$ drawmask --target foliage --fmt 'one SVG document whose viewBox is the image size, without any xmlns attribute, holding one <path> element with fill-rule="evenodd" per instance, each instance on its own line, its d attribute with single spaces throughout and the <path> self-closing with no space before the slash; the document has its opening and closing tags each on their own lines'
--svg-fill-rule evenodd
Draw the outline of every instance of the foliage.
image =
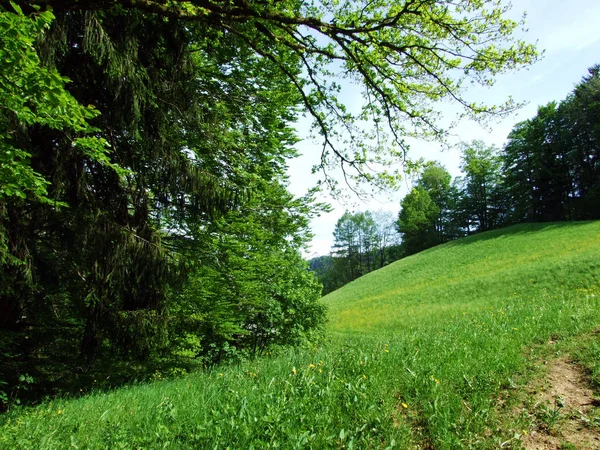
<svg viewBox="0 0 600 450">
<path fill-rule="evenodd" d="M 59 131 L 66 142 L 70 153 L 75 154 L 114 172 L 113 176 L 123 176 L 126 172 L 110 161 L 106 139 L 94 135 L 98 130 L 88 123 L 100 114 L 93 105 L 83 106 L 65 89 L 69 79 L 60 75 L 56 69 L 43 66 L 34 44 L 46 33 L 55 16 L 48 10 L 27 17 L 16 4 L 10 4 L 13 11 L 0 9 L 0 38 L 3 43 L 0 53 L 0 103 L 2 107 L 0 111 L 0 268 L 0 308 L 4 312 L 0 321 L 0 328 L 13 327 L 19 316 L 19 304 L 10 299 L 30 274 L 30 252 L 19 244 L 13 233 L 14 229 L 22 225 L 10 205 L 23 205 L 29 202 L 38 202 L 50 210 L 67 205 L 62 200 L 49 195 L 48 189 L 55 177 L 40 173 L 32 164 L 32 141 L 25 129 L 35 126 Z M 53 146 L 50 142 L 44 152 L 51 154 Z"/>
<path fill-rule="evenodd" d="M 335 276 L 334 269 L 334 257 L 330 255 L 325 255 L 312 258 L 308 261 L 310 270 L 318 281 L 322 284 L 322 295 L 326 295 L 334 290 L 338 287 L 338 282 Z"/>
<path fill-rule="evenodd" d="M 428 191 L 424 187 L 417 186 L 410 191 L 404 198 L 401 203 L 401 209 L 398 220 L 398 230 L 402 237 L 402 244 L 405 254 L 410 255 L 431 247 L 438 243 L 438 238 L 436 228 L 436 221 L 440 215 L 441 209 L 432 199 Z"/>
<path fill-rule="evenodd" d="M 83 11 L 122 11 L 127 14 L 158 18 L 169 23 L 187 23 L 188 29 L 206 29 L 218 46 L 233 36 L 239 46 L 250 48 L 258 58 L 274 67 L 272 72 L 286 77 L 294 86 L 305 110 L 313 118 L 315 129 L 323 144 L 320 162 L 316 162 L 317 168 L 328 173 L 335 167 L 341 167 L 347 180 L 356 187 L 355 181 L 364 180 L 384 186 L 394 185 L 400 174 L 396 172 L 371 173 L 369 165 L 382 165 L 404 159 L 408 145 L 405 138 L 409 136 L 444 140 L 450 131 L 442 127 L 440 114 L 431 106 L 434 102 L 448 100 L 455 102 L 465 115 L 483 120 L 512 111 L 517 106 L 511 99 L 500 105 L 476 104 L 468 98 L 466 87 L 473 83 L 489 87 L 497 74 L 530 64 L 538 60 L 535 47 L 515 38 L 513 33 L 521 23 L 505 18 L 510 8 L 500 0 L 423 1 L 411 0 L 400 2 L 385 0 L 374 2 L 305 2 L 298 0 L 267 2 L 237 0 L 230 2 L 193 0 L 188 2 L 138 1 L 120 1 L 117 6 L 84 0 L 36 0 L 29 3 L 53 7 L 57 14 L 79 14 Z M 353 83 L 365 101 L 358 111 L 342 101 L 343 89 L 339 82 L 340 76 Z M 335 190 L 335 178 L 325 177 L 330 187 Z M 297 60 L 303 69 L 297 71 Z"/>
<path fill-rule="evenodd" d="M 195 287 L 203 282 L 203 309 L 216 305 L 208 324 L 224 329 L 242 328 L 245 333 L 223 331 L 232 347 L 250 348 L 249 335 L 275 334 L 259 341 L 261 350 L 272 344 L 290 345 L 306 339 L 322 325 L 323 310 L 316 302 L 318 287 L 296 254 L 308 237 L 303 227 L 316 207 L 310 199 L 296 200 L 286 192 L 284 175 L 296 138 L 289 124 L 295 119 L 298 96 L 288 78 L 278 73 L 271 61 L 258 57 L 250 47 L 233 35 L 220 35 L 216 30 L 115 6 L 108 9 L 75 10 L 53 9 L 57 19 L 48 27 L 49 14 L 32 11 L 31 20 L 46 29 L 30 39 L 28 57 L 37 58 L 32 77 L 48 77 L 62 89 L 68 76 L 70 94 L 45 91 L 53 86 L 39 85 L 38 97 L 95 105 L 95 109 L 61 110 L 75 125 L 34 121 L 20 124 L 19 134 L 30 155 L 27 166 L 52 183 L 47 190 L 48 202 L 36 197 L 0 199 L 0 228 L 3 236 L 0 305 L 4 312 L 0 326 L 11 331 L 2 352 L 10 355 L 0 370 L 0 379 L 16 386 L 18 373 L 33 370 L 40 392 L 51 389 L 65 366 L 77 365 L 84 372 L 93 372 L 93 360 L 138 360 L 151 366 L 156 359 L 206 357 L 207 363 L 218 358 L 224 341 L 201 335 L 211 327 L 183 326 L 179 320 Z M 228 302 L 239 287 L 248 299 L 243 319 L 223 317 L 223 323 L 216 323 L 222 313 L 218 302 Z M 92 131 L 81 143 L 108 142 L 106 161 L 73 146 L 72 140 Z M 298 59 L 288 52 L 288 70 L 297 74 Z M 212 258 L 220 252 L 231 256 L 232 264 Z M 268 290 L 261 269 L 270 267 Z M 79 116 L 89 120 L 92 127 L 84 129 Z M 229 276 L 245 276 L 237 286 Z M 245 257 L 255 251 L 259 262 Z M 38 110 L 46 115 L 49 109 L 40 104 Z M 213 356 L 206 345 L 216 344 Z M 259 324 L 254 334 L 248 329 Z"/>
<path fill-rule="evenodd" d="M 34 45 L 49 27 L 55 16 L 49 11 L 39 12 L 29 17 L 24 15 L 19 6 L 13 3 L 14 12 L 0 10 L 0 38 L 4 44 L 0 52 L 0 103 L 2 107 L 0 118 L 0 201 L 12 196 L 24 199 L 28 194 L 41 201 L 49 202 L 47 186 L 51 182 L 31 167 L 31 154 L 27 151 L 30 145 L 23 128 L 36 124 L 61 131 L 69 136 L 73 147 L 93 160 L 118 170 L 118 166 L 109 163 L 107 141 L 92 135 L 97 130 L 87 123 L 99 114 L 93 105 L 83 106 L 66 90 L 66 84 L 71 80 L 60 75 L 57 70 L 43 67 Z"/>
<path fill-rule="evenodd" d="M 467 222 L 466 227 L 468 231 L 486 231 L 498 227 L 502 222 L 505 211 L 501 169 L 501 160 L 496 149 L 485 145 L 482 141 L 475 141 L 465 146 L 463 152 L 461 168 L 465 174 L 463 180 L 463 191 L 461 201 L 461 209 L 468 212 L 466 216 Z"/>
<path fill-rule="evenodd" d="M 598 218 L 597 209 L 600 189 L 598 182 L 598 107 L 600 96 L 600 82 L 598 67 L 594 66 L 568 97 L 560 103 L 552 102 L 539 108 L 535 117 L 517 124 L 512 131 L 503 154 L 506 187 L 512 207 L 510 212 L 514 221 L 548 221 Z"/>
<path fill-rule="evenodd" d="M 376 243 L 377 261 L 376 268 L 378 269 L 401 258 L 400 241 L 400 237 L 396 229 L 396 219 L 393 213 L 389 211 L 384 211 L 380 210 L 373 213 L 373 217 L 376 224 Z"/>
<path fill-rule="evenodd" d="M 294 200 L 284 187 L 276 183 L 261 188 L 261 196 L 256 195 L 250 201 L 211 224 L 200 226 L 191 234 L 202 243 L 201 248 L 208 249 L 199 259 L 192 272 L 189 284 L 173 309 L 179 317 L 177 331 L 186 330 L 184 336 L 197 335 L 199 341 L 194 349 L 194 357 L 200 356 L 208 362 L 218 361 L 232 351 L 255 355 L 263 353 L 274 345 L 299 345 L 321 330 L 325 319 L 325 309 L 319 302 L 321 286 L 317 283 L 299 251 L 305 240 L 310 205 L 306 200 Z"/>
<path fill-rule="evenodd" d="M 409 255 L 459 237 L 463 235 L 462 228 L 457 217 L 459 191 L 451 183 L 452 177 L 446 169 L 438 162 L 427 162 L 424 167 L 412 190 L 401 202 L 401 208 L 397 222 L 398 231 L 402 234 L 402 242 L 401 246 L 405 255 Z"/>
<path fill-rule="evenodd" d="M 394 216 L 390 211 L 362 212 L 350 212 L 346 211 L 338 221 L 334 231 L 334 243 L 331 255 L 314 258 L 309 261 L 311 270 L 323 286 L 323 296 L 355 279 L 365 274 L 378 269 L 400 258 L 399 236 L 395 228 L 395 221 Z"/>
<path fill-rule="evenodd" d="M 335 257 L 334 264 L 342 277 L 342 284 L 349 282 L 372 270 L 374 263 L 374 252 L 376 247 L 377 235 L 377 227 L 372 215 L 369 211 L 352 213 L 346 211 L 336 224 L 333 235 L 334 237 L 334 242 L 332 250 Z"/>
<path fill-rule="evenodd" d="M 561 341 L 597 328 L 600 309 L 598 295 L 600 223 L 571 223 L 523 225 L 468 237 L 403 260 L 369 274 L 323 299 L 331 307 L 329 327 L 334 341 L 321 347 L 289 351 L 273 358 L 222 366 L 170 380 L 132 386 L 110 392 L 92 392 L 79 398 L 49 400 L 35 407 L 16 409 L 1 418 L 0 447 L 20 449 L 77 446 L 81 448 L 130 447 L 199 448 L 217 446 L 221 448 L 381 448 L 492 449 L 522 433 L 521 428 L 501 425 L 505 397 L 529 379 L 529 367 L 540 355 L 538 349 L 552 339 L 547 352 L 556 352 Z"/>
<path fill-rule="evenodd" d="M 330 290 L 324 290 L 324 295 L 365 274 L 382 267 L 398 258 L 397 245 L 397 234 L 394 229 L 394 223 L 391 213 L 380 211 L 373 213 L 368 211 L 351 213 L 346 211 L 338 221 L 334 231 L 334 241 L 332 252 L 331 268 L 324 278 L 330 285 Z"/>
</svg>

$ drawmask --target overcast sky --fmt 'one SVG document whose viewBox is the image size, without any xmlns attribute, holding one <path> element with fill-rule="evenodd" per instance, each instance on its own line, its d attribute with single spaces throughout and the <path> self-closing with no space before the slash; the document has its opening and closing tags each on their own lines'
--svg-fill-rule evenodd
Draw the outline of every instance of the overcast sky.
<svg viewBox="0 0 600 450">
<path fill-rule="evenodd" d="M 455 131 L 463 142 L 478 139 L 501 148 L 515 123 L 534 116 L 538 106 L 554 100 L 561 101 L 587 73 L 587 68 L 600 62 L 600 0 L 516 0 L 510 18 L 518 19 L 527 11 L 526 27 L 529 31 L 521 37 L 530 42 L 538 42 L 538 48 L 546 51 L 543 59 L 534 65 L 515 73 L 501 76 L 494 87 L 490 89 L 479 88 L 473 93 L 474 99 L 488 103 L 500 103 L 511 94 L 515 100 L 529 102 L 526 106 L 508 118 L 494 125 L 491 132 L 472 122 L 462 122 Z M 333 211 L 313 220 L 311 225 L 314 236 L 307 256 L 329 254 L 333 239 L 333 232 L 336 222 L 346 210 L 390 210 L 397 214 L 400 202 L 410 186 L 410 180 L 404 180 L 400 191 L 391 194 L 389 199 L 380 196 L 367 202 L 356 200 L 344 203 L 326 196 L 321 199 L 332 203 Z M 311 168 L 319 159 L 321 145 L 309 138 L 310 121 L 302 118 L 297 125 L 298 134 L 302 141 L 296 146 L 302 156 L 290 162 L 290 191 L 299 197 L 316 184 L 318 176 L 311 176 Z M 440 152 L 439 145 L 430 143 L 416 143 L 411 146 L 411 158 L 423 157 L 427 160 L 437 160 L 443 163 L 453 176 L 459 175 L 459 155 L 457 150 Z M 440 105 L 441 111 L 449 106 Z"/>
</svg>

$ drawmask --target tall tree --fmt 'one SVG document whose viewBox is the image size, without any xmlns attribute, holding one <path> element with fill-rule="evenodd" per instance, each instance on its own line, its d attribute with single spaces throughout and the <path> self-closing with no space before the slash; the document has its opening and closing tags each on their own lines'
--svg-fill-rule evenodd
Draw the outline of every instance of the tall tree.
<svg viewBox="0 0 600 450">
<path fill-rule="evenodd" d="M 564 125 L 568 139 L 568 162 L 572 179 L 572 196 L 575 203 L 573 218 L 580 219 L 596 219 L 600 217 L 600 64 L 589 68 L 588 73 L 576 87 L 573 92 L 560 106 L 560 112 L 563 116 Z"/>
<path fill-rule="evenodd" d="M 535 117 L 515 126 L 504 149 L 503 155 L 506 191 L 512 205 L 510 214 L 512 222 L 525 221 L 553 221 L 564 220 L 569 216 L 570 200 L 573 194 L 569 164 L 569 149 L 565 126 L 563 109 L 555 101 L 540 107 Z"/>
<path fill-rule="evenodd" d="M 340 286 L 349 282 L 373 270 L 375 262 L 375 252 L 377 240 L 377 229 L 376 224 L 370 212 L 361 212 L 351 213 L 346 211 L 336 224 L 334 231 L 334 242 L 332 250 L 334 258 L 334 271 L 339 281 Z"/>
<path fill-rule="evenodd" d="M 42 66 L 39 56 L 33 45 L 36 40 L 40 39 L 54 18 L 50 11 L 43 12 L 27 18 L 17 5 L 13 5 L 14 11 L 0 11 L 0 36 L 4 46 L 0 51 L 0 104 L 4 106 L 0 110 L 0 268 L 0 309 L 4 312 L 0 320 L 0 329 L 15 327 L 22 313 L 20 303 L 13 298 L 22 283 L 26 282 L 29 271 L 22 266 L 28 263 L 28 250 L 17 244 L 19 231 L 8 224 L 20 220 L 11 205 L 20 205 L 29 200 L 59 208 L 65 204 L 49 197 L 48 188 L 51 181 L 32 166 L 32 155 L 26 132 L 27 126 L 42 126 L 54 131 L 59 131 L 70 137 L 74 153 L 87 157 L 91 162 L 124 173 L 108 160 L 106 141 L 93 135 L 96 130 L 88 122 L 99 114 L 92 106 L 84 107 L 66 90 L 67 78 L 61 76 L 56 69 Z"/>
<path fill-rule="evenodd" d="M 496 106 L 476 103 L 468 98 L 466 88 L 473 82 L 489 87 L 497 74 L 535 62 L 537 58 L 535 47 L 515 38 L 513 33 L 521 23 L 505 18 L 511 6 L 500 0 L 436 0 L 310 2 L 291 0 L 272 2 L 236 0 L 225 2 L 218 0 L 193 0 L 186 2 L 166 2 L 162 0 L 102 2 L 87 0 L 17 0 L 24 7 L 52 7 L 57 15 L 70 22 L 79 20 L 80 35 L 105 40 L 102 51 L 105 56 L 113 38 L 108 27 L 94 30 L 88 26 L 103 23 L 97 19 L 106 13 L 137 20 L 146 19 L 149 26 L 128 37 L 130 45 L 114 45 L 114 49 L 125 57 L 118 60 L 122 67 L 134 68 L 135 50 L 141 31 L 153 36 L 178 27 L 182 33 L 177 36 L 166 34 L 163 43 L 177 43 L 186 37 L 199 43 L 206 38 L 218 48 L 224 42 L 250 48 L 259 60 L 269 61 L 274 71 L 286 76 L 296 88 L 306 111 L 311 115 L 323 143 L 319 168 L 341 167 L 349 181 L 360 179 L 385 185 L 393 184 L 397 174 L 385 172 L 373 175 L 368 167 L 374 163 L 382 164 L 404 159 L 408 146 L 404 137 L 447 138 L 449 130 L 440 125 L 441 116 L 430 103 L 447 99 L 457 103 L 467 115 L 481 119 L 512 111 L 516 105 L 511 101 Z M 360 86 L 365 102 L 359 111 L 353 111 L 344 103 L 338 79 L 340 75 Z M 126 81 L 142 86 L 147 85 L 142 74 L 132 72 Z M 385 130 L 378 124 L 387 124 L 390 139 L 386 139 Z M 128 32 L 136 27 L 127 25 L 121 29 Z M 204 30 L 199 36 L 192 36 L 194 30 Z M 74 47 L 71 52 L 79 52 L 82 47 Z M 105 61 L 117 61 L 113 55 Z M 296 70 L 297 61 L 303 70 Z"/>
<path fill-rule="evenodd" d="M 377 265 L 375 268 L 380 268 L 400 258 L 399 246 L 400 242 L 400 236 L 397 231 L 396 223 L 396 219 L 391 211 L 385 211 L 381 210 L 373 213 L 373 218 L 376 224 L 376 241 Z"/>
<path fill-rule="evenodd" d="M 437 235 L 436 244 L 445 242 L 450 239 L 454 238 L 457 232 L 450 215 L 453 197 L 453 188 L 451 184 L 452 178 L 449 172 L 438 162 L 431 162 L 426 164 L 416 184 L 426 190 L 432 201 L 438 207 L 438 214 L 434 222 L 435 230 Z"/>
<path fill-rule="evenodd" d="M 402 237 L 402 241 L 401 246 L 405 255 L 410 255 L 434 246 L 438 243 L 438 234 L 436 228 L 436 223 L 440 214 L 440 208 L 432 199 L 430 195 L 426 189 L 420 186 L 416 186 L 403 198 L 397 224 L 398 230 Z"/>
<path fill-rule="evenodd" d="M 192 245 L 190 250 L 196 253 L 196 261 L 192 270 L 191 279 L 178 302 L 172 309 L 177 318 L 171 327 L 180 350 L 186 350 L 211 362 L 219 361 L 230 351 L 260 353 L 273 345 L 297 345 L 319 330 L 325 320 L 324 306 L 319 302 L 321 287 L 300 255 L 300 250 L 310 237 L 308 230 L 310 199 L 294 199 L 279 182 L 270 182 L 250 200 L 211 224 L 197 224 L 185 238 L 193 237 L 199 245 Z"/>
<path fill-rule="evenodd" d="M 91 104 L 104 113 L 92 119 L 96 136 L 108 142 L 110 160 L 128 171 L 120 172 L 72 146 L 73 136 L 68 128 L 54 130 L 45 123 L 32 123 L 22 129 L 21 141 L 29 150 L 33 170 L 49 181 L 48 196 L 53 202 L 41 202 L 32 197 L 2 202 L 6 213 L 2 224 L 11 256 L 20 257 L 24 263 L 8 275 L 6 302 L 20 307 L 28 323 L 38 326 L 74 321 L 81 334 L 81 353 L 91 358 L 108 342 L 115 352 L 143 356 L 166 335 L 159 330 L 168 307 L 168 293 L 186 279 L 185 261 L 179 253 L 179 234 L 199 223 L 209 223 L 244 201 L 244 192 L 262 188 L 261 180 L 279 178 L 294 139 L 288 124 L 293 120 L 298 99 L 290 80 L 276 71 L 272 61 L 256 57 L 255 52 L 236 36 L 215 37 L 214 30 L 201 28 L 200 24 L 165 20 L 159 16 L 123 9 L 82 11 L 77 10 L 59 12 L 53 26 L 40 37 L 37 51 L 44 64 L 71 78 L 69 89 L 81 104 Z M 294 70 L 294 58 L 290 50 L 289 71 Z M 66 205 L 57 209 L 54 202 Z"/>
<path fill-rule="evenodd" d="M 462 200 L 462 210 L 466 213 L 469 231 L 486 231 L 498 226 L 502 222 L 506 207 L 502 191 L 501 168 L 501 160 L 494 147 L 487 146 L 481 141 L 475 141 L 464 146 L 461 168 L 464 172 Z"/>
</svg>

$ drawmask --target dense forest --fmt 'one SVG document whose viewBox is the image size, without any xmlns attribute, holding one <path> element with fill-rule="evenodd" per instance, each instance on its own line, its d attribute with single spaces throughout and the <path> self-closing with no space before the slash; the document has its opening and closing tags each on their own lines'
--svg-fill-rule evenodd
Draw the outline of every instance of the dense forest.
<svg viewBox="0 0 600 450">
<path fill-rule="evenodd" d="M 395 187 L 399 173 L 369 171 L 399 161 L 409 165 L 405 136 L 443 141 L 448 136 L 432 103 L 448 98 L 474 119 L 509 113 L 516 105 L 510 101 L 497 106 L 472 103 L 463 88 L 468 82 L 491 86 L 496 75 L 537 61 L 536 48 L 512 36 L 519 23 L 503 18 L 508 9 L 497 0 L 311 3 L 298 0 L 268 1 L 143 1 L 19 0 L 0 3 L 0 264 L 0 400 L 5 405 L 28 392 L 39 394 L 90 385 L 101 371 L 108 385 L 136 377 L 162 364 L 174 369 L 213 363 L 234 355 L 251 356 L 282 345 L 297 345 L 318 335 L 326 317 L 319 300 L 321 288 L 299 252 L 310 238 L 309 219 L 325 207 L 316 201 L 316 190 L 296 199 L 287 190 L 286 168 L 295 154 L 295 121 L 300 113 L 312 118 L 321 147 L 314 166 L 322 175 L 322 188 L 337 192 L 345 185 L 357 191 L 364 182 L 383 188 Z M 353 81 L 365 100 L 358 112 L 344 104 L 338 79 Z M 391 258 L 381 251 L 360 264 L 373 268 Z M 379 241 L 367 248 L 385 248 Z M 333 169 L 342 172 L 340 185 Z"/>
<path fill-rule="evenodd" d="M 324 286 L 323 293 L 328 293 L 361 276 L 400 258 L 467 235 L 522 223 L 600 219 L 600 66 L 593 66 L 565 100 L 540 106 L 535 117 L 515 124 L 502 150 L 478 141 L 463 144 L 460 168 L 463 174 L 453 180 L 447 169 L 437 162 L 424 163 L 411 191 L 401 200 L 399 216 L 392 222 L 389 216 L 367 212 L 345 213 L 336 224 L 332 254 L 310 260 L 311 268 Z"/>
</svg>

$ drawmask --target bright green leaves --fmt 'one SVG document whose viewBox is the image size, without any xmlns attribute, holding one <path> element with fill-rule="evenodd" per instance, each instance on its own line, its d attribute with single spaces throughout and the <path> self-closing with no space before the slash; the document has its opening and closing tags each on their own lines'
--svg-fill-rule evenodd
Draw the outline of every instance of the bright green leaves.
<svg viewBox="0 0 600 450">
<path fill-rule="evenodd" d="M 365 182 L 383 188 L 394 187 L 400 173 L 382 174 L 384 167 L 397 162 L 407 163 L 408 138 L 447 141 L 451 126 L 434 104 L 443 101 L 459 104 L 459 116 L 479 120 L 511 112 L 518 106 L 510 99 L 499 105 L 478 104 L 468 97 L 467 87 L 472 82 L 486 87 L 492 85 L 498 74 L 531 64 L 539 58 L 535 47 L 516 38 L 514 34 L 519 22 L 506 18 L 511 6 L 500 0 L 401 0 L 352 1 L 346 0 L 307 2 L 300 0 L 229 2 L 215 1 L 164 2 L 156 0 L 125 2 L 120 8 L 199 24 L 211 33 L 217 47 L 232 37 L 238 41 L 237 47 L 245 46 L 257 56 L 256 65 L 262 59 L 293 85 L 307 114 L 313 119 L 314 135 L 322 144 L 320 159 L 315 161 L 315 169 L 322 171 L 329 187 L 336 191 L 337 180 L 343 179 L 356 190 Z M 66 11 L 84 10 L 88 1 L 67 0 L 56 5 Z M 247 83 L 250 88 L 253 82 L 250 78 Z"/>
<path fill-rule="evenodd" d="M 442 118 L 433 106 L 434 101 L 449 100 L 462 106 L 464 115 L 478 120 L 512 111 L 516 106 L 511 99 L 501 105 L 475 104 L 467 98 L 464 87 L 470 80 L 485 86 L 493 84 L 495 75 L 531 63 L 538 59 L 535 47 L 514 38 L 512 34 L 519 23 L 505 18 L 508 8 L 498 0 L 480 1 L 475 0 L 422 2 L 408 0 L 403 2 L 323 2 L 313 17 L 297 17 L 297 35 L 322 34 L 310 46 L 294 47 L 302 55 L 309 81 L 304 85 L 321 95 L 308 95 L 308 109 L 315 119 L 315 126 L 324 140 L 321 169 L 341 166 L 346 179 L 361 180 L 385 186 L 393 186 L 392 178 L 369 175 L 372 164 L 385 166 L 406 158 L 406 137 L 446 140 L 449 132 L 442 124 Z M 326 90 L 327 82 L 341 75 L 357 84 L 364 100 L 359 107 L 354 100 L 340 99 L 337 92 Z M 288 36 L 279 35 L 279 43 L 289 44 Z M 333 21 L 325 23 L 323 17 L 335 17 Z M 378 133 L 371 133 L 374 126 Z"/>
<path fill-rule="evenodd" d="M 399 216 L 398 225 L 398 229 L 405 239 L 408 236 L 425 233 L 430 230 L 435 231 L 435 219 L 439 213 L 439 208 L 432 200 L 427 190 L 422 187 L 414 187 L 411 191 L 402 201 L 402 208 Z"/>
<path fill-rule="evenodd" d="M 253 198 L 211 223 L 195 224 L 190 236 L 196 243 L 200 257 L 196 256 L 189 282 L 173 310 L 179 319 L 181 329 L 199 334 L 202 341 L 196 355 L 208 362 L 217 361 L 232 352 L 261 353 L 273 345 L 296 345 L 318 333 L 325 321 L 325 310 L 319 299 L 321 287 L 308 268 L 299 251 L 307 239 L 308 211 L 313 208 L 309 199 L 294 199 L 280 183 L 256 180 L 256 192 Z M 180 342 L 181 348 L 190 348 L 187 344 Z"/>
<path fill-rule="evenodd" d="M 0 53 L 0 105 L 0 197 L 17 197 L 24 198 L 29 194 L 43 202 L 49 201 L 47 188 L 50 183 L 31 167 L 31 155 L 26 151 L 28 143 L 23 131 L 26 126 L 38 125 L 61 131 L 71 139 L 74 146 L 91 159 L 124 173 L 109 160 L 106 140 L 92 135 L 98 130 L 90 126 L 88 122 L 100 114 L 91 106 L 86 107 L 79 104 L 64 87 L 70 81 L 55 70 L 42 66 L 34 44 L 50 25 L 54 17 L 50 11 L 38 12 L 29 17 L 25 16 L 17 5 L 12 4 L 16 12 L 0 11 L 0 39 L 3 43 Z"/>
</svg>

